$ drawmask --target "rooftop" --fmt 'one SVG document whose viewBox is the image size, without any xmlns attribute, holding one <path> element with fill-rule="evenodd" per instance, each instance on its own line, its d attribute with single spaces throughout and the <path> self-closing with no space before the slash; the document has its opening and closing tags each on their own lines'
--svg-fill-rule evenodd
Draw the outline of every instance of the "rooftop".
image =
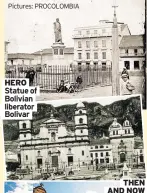
<svg viewBox="0 0 147 193">
<path fill-rule="evenodd" d="M 10 53 L 12 54 L 8 54 L 8 59 L 34 59 L 34 58 L 33 54 L 25 53 Z"/>
<path fill-rule="evenodd" d="M 123 36 L 123 37 L 120 43 L 119 47 L 122 48 L 129 48 L 140 47 L 144 47 L 144 44 L 143 35 L 130 35 L 128 36 Z"/>
<path fill-rule="evenodd" d="M 46 48 L 48 49 L 44 49 L 33 53 L 35 55 L 48 54 L 52 54 L 52 48 Z M 64 54 L 74 54 L 74 48 L 72 47 L 66 47 L 64 50 Z"/>
</svg>

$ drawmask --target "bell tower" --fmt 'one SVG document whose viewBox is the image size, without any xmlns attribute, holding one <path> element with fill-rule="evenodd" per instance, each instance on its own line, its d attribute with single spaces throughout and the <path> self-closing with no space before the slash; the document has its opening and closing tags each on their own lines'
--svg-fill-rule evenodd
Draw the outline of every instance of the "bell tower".
<svg viewBox="0 0 147 193">
<path fill-rule="evenodd" d="M 85 139 L 89 139 L 88 134 L 88 126 L 87 115 L 87 111 L 84 104 L 81 102 L 79 102 L 76 107 L 75 114 L 75 135 L 79 138 L 84 140 Z"/>
</svg>

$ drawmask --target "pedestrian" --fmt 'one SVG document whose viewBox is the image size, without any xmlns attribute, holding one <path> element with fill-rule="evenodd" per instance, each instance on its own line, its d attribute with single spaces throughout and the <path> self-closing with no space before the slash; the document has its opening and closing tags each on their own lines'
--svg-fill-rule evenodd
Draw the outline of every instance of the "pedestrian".
<svg viewBox="0 0 147 193">
<path fill-rule="evenodd" d="M 129 78 L 129 74 L 126 67 L 124 67 L 122 72 L 121 75 L 122 77 L 123 74 L 127 74 L 128 76 L 128 80 Z"/>
<path fill-rule="evenodd" d="M 80 88 L 82 91 L 82 85 L 83 81 L 81 73 L 77 78 L 76 80 L 77 86 L 78 91 Z"/>
<path fill-rule="evenodd" d="M 32 66 L 27 72 L 26 74 L 26 78 L 30 79 L 29 80 L 29 86 L 33 86 L 33 83 L 35 75 L 36 74 Z"/>
<path fill-rule="evenodd" d="M 130 82 L 128 76 L 128 74 L 122 74 L 121 79 L 122 77 L 120 91 L 121 95 L 129 95 L 133 94 L 133 90 L 135 90 L 135 88 Z"/>
</svg>

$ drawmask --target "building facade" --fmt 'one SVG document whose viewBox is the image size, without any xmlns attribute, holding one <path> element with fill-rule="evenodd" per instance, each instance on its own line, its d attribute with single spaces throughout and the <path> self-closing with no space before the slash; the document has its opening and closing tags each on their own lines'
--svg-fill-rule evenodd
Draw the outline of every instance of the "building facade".
<svg viewBox="0 0 147 193">
<path fill-rule="evenodd" d="M 107 20 L 101 20 L 103 21 L 99 21 L 99 25 L 95 26 L 87 27 L 81 27 L 74 29 L 74 33 L 73 37 L 74 41 L 74 62 L 80 66 L 81 65 L 88 65 L 86 66 L 93 65 L 97 65 L 97 64 L 101 66 L 105 69 L 106 66 L 111 66 L 112 60 L 112 30 L 113 22 L 111 22 Z M 131 35 L 129 29 L 127 25 L 123 23 L 118 23 L 118 29 L 119 43 L 124 35 Z"/>
<path fill-rule="evenodd" d="M 121 41 L 119 46 L 120 52 L 120 71 L 122 71 L 125 66 L 127 68 L 127 70 L 132 71 L 144 70 L 145 61 L 144 44 L 143 35 L 133 35 L 129 36 L 124 36 Z"/>
<path fill-rule="evenodd" d="M 99 164 L 118 164 L 122 163 L 126 161 L 130 164 L 134 162 L 134 157 L 137 151 L 134 147 L 134 132 L 130 123 L 128 120 L 125 120 L 122 127 L 115 118 L 109 129 L 109 137 L 103 137 L 102 141 L 107 139 L 107 143 L 99 143 L 98 141 L 94 145 L 89 138 L 87 115 L 87 110 L 82 102 L 77 104 L 74 114 L 74 131 L 69 131 L 65 123 L 55 118 L 51 115 L 50 119 L 42 123 L 36 131 L 33 130 L 32 122 L 28 120 L 19 121 L 19 140 L 21 163 L 22 169 L 29 168 L 35 171 L 39 171 L 43 170 L 45 171 L 49 168 L 60 168 L 75 167 Z M 143 162 L 143 158 L 138 157 L 138 163 Z"/>
</svg>

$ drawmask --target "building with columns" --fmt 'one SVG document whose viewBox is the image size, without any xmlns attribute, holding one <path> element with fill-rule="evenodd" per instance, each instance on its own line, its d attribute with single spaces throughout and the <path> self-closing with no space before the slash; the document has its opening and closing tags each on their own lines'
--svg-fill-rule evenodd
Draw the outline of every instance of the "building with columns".
<svg viewBox="0 0 147 193">
<path fill-rule="evenodd" d="M 130 164 L 134 163 L 135 156 L 138 155 L 138 164 L 143 163 L 143 159 L 139 157 L 141 154 L 137 154 L 138 149 L 135 151 L 134 138 L 134 132 L 130 122 L 126 119 L 122 125 L 118 123 L 116 119 L 112 123 L 109 128 L 109 136 L 107 137 L 104 136 L 99 140 L 92 141 L 89 137 L 88 121 L 88 117 L 87 110 L 82 102 L 79 102 L 76 107 L 74 114 L 74 128 L 72 131 L 68 129 L 67 125 L 62 121 L 58 119 L 54 118 L 53 113 L 50 118 L 39 125 L 38 129 L 33 129 L 32 121 L 28 120 L 19 121 L 19 141 L 21 164 L 21 168 L 24 169 L 29 168 L 38 173 L 47 171 L 50 168 L 61 168 L 61 169 L 91 165 L 104 164 L 118 164 L 126 162 Z"/>
</svg>

